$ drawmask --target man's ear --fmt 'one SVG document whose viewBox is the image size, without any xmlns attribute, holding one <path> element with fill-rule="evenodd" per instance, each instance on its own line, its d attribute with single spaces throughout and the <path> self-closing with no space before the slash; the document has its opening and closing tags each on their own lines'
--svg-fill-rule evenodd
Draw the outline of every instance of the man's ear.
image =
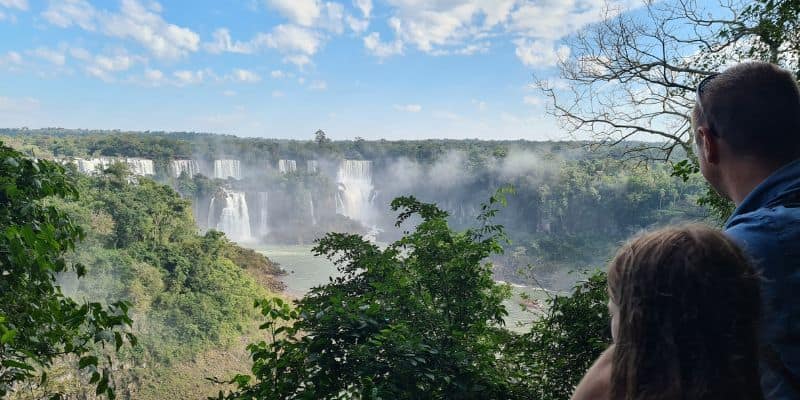
<svg viewBox="0 0 800 400">
<path fill-rule="evenodd" d="M 702 154 L 704 160 L 710 164 L 717 164 L 719 161 L 719 138 L 712 134 L 712 133 L 707 127 L 699 127 L 697 130 L 697 139 L 700 145 L 699 150 Z"/>
</svg>

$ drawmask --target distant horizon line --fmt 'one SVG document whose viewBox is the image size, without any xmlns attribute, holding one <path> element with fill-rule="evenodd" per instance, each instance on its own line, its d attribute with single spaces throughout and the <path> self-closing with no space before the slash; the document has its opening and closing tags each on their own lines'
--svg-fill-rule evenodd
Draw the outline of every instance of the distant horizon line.
<svg viewBox="0 0 800 400">
<path fill-rule="evenodd" d="M 39 128 L 21 127 L 0 127 L 0 135 L 9 131 L 43 132 L 49 130 L 56 130 L 65 133 L 131 134 L 137 135 L 176 135 L 180 134 L 202 136 L 215 136 L 242 139 L 252 139 L 280 141 L 314 142 L 313 135 L 319 130 L 326 131 L 321 128 L 310 134 L 308 139 L 288 138 L 257 136 L 242 136 L 228 133 L 193 131 L 140 130 L 83 128 L 43 127 Z M 614 140 L 586 139 L 551 139 L 543 140 L 519 138 L 515 139 L 506 138 L 502 139 L 462 138 L 451 138 L 433 137 L 422 139 L 397 139 L 375 138 L 363 138 L 356 136 L 349 139 L 338 139 L 327 137 L 332 142 L 355 142 L 361 140 L 368 142 L 415 142 L 438 141 L 449 141 L 456 142 L 461 141 L 494 142 L 500 143 L 507 142 L 552 143 L 588 143 L 601 144 L 605 142 L 612 143 L 620 143 Z M 638 140 L 623 140 L 624 143 L 663 143 Z"/>
</svg>

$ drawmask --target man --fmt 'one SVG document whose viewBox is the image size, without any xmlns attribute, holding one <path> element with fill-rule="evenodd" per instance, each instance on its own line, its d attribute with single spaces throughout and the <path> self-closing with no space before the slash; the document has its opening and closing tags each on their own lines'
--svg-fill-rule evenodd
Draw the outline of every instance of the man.
<svg viewBox="0 0 800 400">
<path fill-rule="evenodd" d="M 762 275 L 763 317 L 760 336 L 762 354 L 761 383 L 766 399 L 800 399 L 800 89 L 790 73 L 768 63 L 750 62 L 737 65 L 721 73 L 707 77 L 697 87 L 696 103 L 692 119 L 701 173 L 713 188 L 733 201 L 737 207 L 725 225 L 725 232 L 742 246 L 754 261 Z M 576 389 L 574 399 L 607 398 L 613 349 L 609 349 L 601 356 Z"/>
</svg>

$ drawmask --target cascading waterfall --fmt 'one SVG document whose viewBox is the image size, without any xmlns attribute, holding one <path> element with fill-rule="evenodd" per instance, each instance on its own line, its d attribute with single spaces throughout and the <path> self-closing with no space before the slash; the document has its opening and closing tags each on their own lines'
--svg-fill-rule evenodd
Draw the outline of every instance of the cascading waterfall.
<svg viewBox="0 0 800 400">
<path fill-rule="evenodd" d="M 155 175 L 154 163 L 153 160 L 138 158 L 126 158 L 125 161 L 129 168 L 131 174 L 139 176 L 150 176 Z"/>
<path fill-rule="evenodd" d="M 270 233 L 268 205 L 269 205 L 269 192 L 258 192 L 257 196 L 259 205 L 258 224 L 257 228 L 256 233 L 259 238 L 266 236 Z"/>
<path fill-rule="evenodd" d="M 307 171 L 308 173 L 312 174 L 317 172 L 319 168 L 319 164 L 317 160 L 308 160 L 306 161 Z"/>
<path fill-rule="evenodd" d="M 171 160 L 171 171 L 174 177 L 179 178 L 184 172 L 189 177 L 193 177 L 200 173 L 199 163 L 195 160 L 185 159 L 180 160 Z"/>
<path fill-rule="evenodd" d="M 343 215 L 360 222 L 367 227 L 371 227 L 375 222 L 375 211 L 372 202 L 374 198 L 374 187 L 372 181 L 371 161 L 361 160 L 343 160 L 340 165 L 337 175 L 338 192 L 336 198 L 337 208 L 336 213 Z"/>
<path fill-rule="evenodd" d="M 297 168 L 296 160 L 288 160 L 283 159 L 279 160 L 278 165 L 279 172 L 284 174 L 294 172 L 298 169 Z"/>
<path fill-rule="evenodd" d="M 245 193 L 243 192 L 222 189 L 221 194 L 224 201 L 224 206 L 221 211 L 218 221 L 214 226 L 212 214 L 214 214 L 215 198 L 212 198 L 209 211 L 209 226 L 214 227 L 218 230 L 225 233 L 231 240 L 238 242 L 246 242 L 252 240 L 249 212 Z"/>
<path fill-rule="evenodd" d="M 214 160 L 214 178 L 219 179 L 224 179 L 233 178 L 239 180 L 241 179 L 241 175 L 240 160 Z"/>
<path fill-rule="evenodd" d="M 310 193 L 309 196 L 309 202 L 310 214 L 312 225 L 316 226 L 317 224 L 316 216 L 314 206 L 313 197 Z"/>
<path fill-rule="evenodd" d="M 76 161 L 79 172 L 90 175 L 94 175 L 107 168 L 112 164 L 113 160 L 109 158 L 101 157 L 102 158 L 82 159 L 77 159 Z"/>
</svg>

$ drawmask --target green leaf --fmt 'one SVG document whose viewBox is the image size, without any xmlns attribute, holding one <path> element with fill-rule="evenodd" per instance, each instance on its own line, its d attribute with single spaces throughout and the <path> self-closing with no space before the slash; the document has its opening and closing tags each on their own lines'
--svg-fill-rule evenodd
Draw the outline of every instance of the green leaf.
<svg viewBox="0 0 800 400">
<path fill-rule="evenodd" d="M 79 369 L 83 369 L 89 366 L 95 366 L 95 368 L 98 364 L 98 357 L 94 356 L 84 356 L 86 357 L 82 357 L 79 361 Z"/>
</svg>

